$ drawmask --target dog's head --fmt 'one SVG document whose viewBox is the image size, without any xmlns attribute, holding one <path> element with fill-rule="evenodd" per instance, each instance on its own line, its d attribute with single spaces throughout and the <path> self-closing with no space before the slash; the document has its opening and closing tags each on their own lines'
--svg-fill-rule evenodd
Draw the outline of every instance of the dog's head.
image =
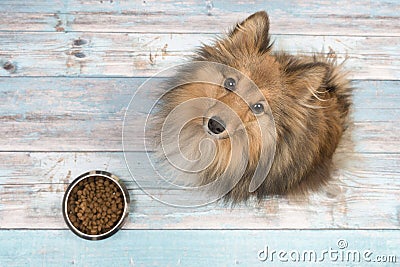
<svg viewBox="0 0 400 267">
<path fill-rule="evenodd" d="M 271 53 L 272 45 L 269 32 L 269 18 L 265 11 L 255 13 L 239 24 L 226 36 L 211 45 L 205 45 L 199 49 L 196 60 L 216 62 L 233 68 L 225 68 L 209 70 L 202 74 L 196 74 L 206 80 L 211 80 L 221 86 L 204 89 L 220 101 L 205 114 L 209 119 L 204 123 L 210 135 L 219 138 L 227 138 L 228 132 L 232 133 L 239 128 L 238 124 L 232 123 L 232 118 L 223 111 L 222 104 L 229 105 L 251 131 L 250 125 L 257 118 L 262 119 L 269 109 L 268 104 L 274 114 L 280 115 L 280 105 L 291 105 L 291 102 L 303 103 L 312 98 L 321 86 L 327 74 L 327 65 L 323 63 L 304 62 L 291 59 L 281 59 L 286 55 Z"/>
</svg>

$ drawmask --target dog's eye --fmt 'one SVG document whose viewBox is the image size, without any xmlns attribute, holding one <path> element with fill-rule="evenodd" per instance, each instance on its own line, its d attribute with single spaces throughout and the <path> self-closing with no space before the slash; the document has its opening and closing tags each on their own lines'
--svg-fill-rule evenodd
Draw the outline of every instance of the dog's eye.
<svg viewBox="0 0 400 267">
<path fill-rule="evenodd" d="M 251 106 L 252 113 L 253 112 L 255 114 L 260 114 L 264 112 L 264 105 L 260 103 L 257 103 Z"/>
<path fill-rule="evenodd" d="M 231 78 L 227 78 L 224 82 L 224 87 L 228 90 L 233 91 L 237 88 L 234 87 L 236 87 L 236 83 L 235 79 Z"/>
</svg>

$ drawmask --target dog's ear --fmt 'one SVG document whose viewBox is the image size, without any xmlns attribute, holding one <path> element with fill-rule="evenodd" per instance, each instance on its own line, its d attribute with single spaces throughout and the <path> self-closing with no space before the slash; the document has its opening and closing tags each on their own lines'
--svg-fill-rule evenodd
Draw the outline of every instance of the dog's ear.
<svg viewBox="0 0 400 267">
<path fill-rule="evenodd" d="M 230 32 L 229 36 L 233 42 L 237 44 L 244 45 L 251 50 L 255 50 L 262 53 L 269 51 L 271 47 L 269 33 L 269 19 L 267 13 L 264 11 L 260 11 L 253 14 L 243 21 L 237 24 L 235 28 Z"/>
<path fill-rule="evenodd" d="M 289 67 L 285 69 L 285 78 L 287 84 L 294 94 L 299 95 L 303 95 L 307 92 L 316 95 L 325 82 L 329 68 L 327 64 L 320 62 L 313 62 L 311 63 L 298 64 Z"/>
</svg>

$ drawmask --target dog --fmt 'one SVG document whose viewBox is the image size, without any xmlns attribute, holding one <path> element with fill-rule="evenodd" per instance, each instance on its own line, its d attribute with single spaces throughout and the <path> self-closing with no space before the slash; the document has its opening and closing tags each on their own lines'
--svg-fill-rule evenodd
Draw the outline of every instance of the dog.
<svg viewBox="0 0 400 267">
<path fill-rule="evenodd" d="M 341 66 L 336 60 L 322 54 L 304 55 L 292 55 L 280 51 L 274 52 L 269 33 L 269 18 L 266 12 L 260 10 L 239 23 L 225 36 L 217 39 L 211 44 L 203 44 L 196 52 L 189 63 L 181 68 L 164 86 L 169 88 L 162 96 L 157 104 L 154 129 L 157 133 L 155 139 L 159 159 L 179 172 L 182 179 L 188 184 L 201 186 L 214 183 L 211 190 L 215 193 L 223 192 L 223 199 L 233 203 L 244 202 L 253 196 L 260 200 L 268 196 L 277 195 L 304 194 L 318 189 L 329 181 L 332 163 L 332 157 L 347 126 L 351 106 L 352 86 Z"/>
</svg>

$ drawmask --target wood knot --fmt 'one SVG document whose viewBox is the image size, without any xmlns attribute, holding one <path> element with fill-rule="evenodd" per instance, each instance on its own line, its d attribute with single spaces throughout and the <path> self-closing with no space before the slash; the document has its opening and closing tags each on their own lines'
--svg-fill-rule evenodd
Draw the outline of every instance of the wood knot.
<svg viewBox="0 0 400 267">
<path fill-rule="evenodd" d="M 14 73 L 16 71 L 16 67 L 12 62 L 8 61 L 4 63 L 2 67 L 4 67 L 2 68 L 10 73 Z"/>
<path fill-rule="evenodd" d="M 77 52 L 73 54 L 75 55 L 74 56 L 78 58 L 84 58 L 87 56 L 82 52 Z"/>
<path fill-rule="evenodd" d="M 74 40 L 73 45 L 76 46 L 82 46 L 88 43 L 87 42 L 87 41 L 83 39 L 77 38 L 79 39 Z"/>
</svg>

